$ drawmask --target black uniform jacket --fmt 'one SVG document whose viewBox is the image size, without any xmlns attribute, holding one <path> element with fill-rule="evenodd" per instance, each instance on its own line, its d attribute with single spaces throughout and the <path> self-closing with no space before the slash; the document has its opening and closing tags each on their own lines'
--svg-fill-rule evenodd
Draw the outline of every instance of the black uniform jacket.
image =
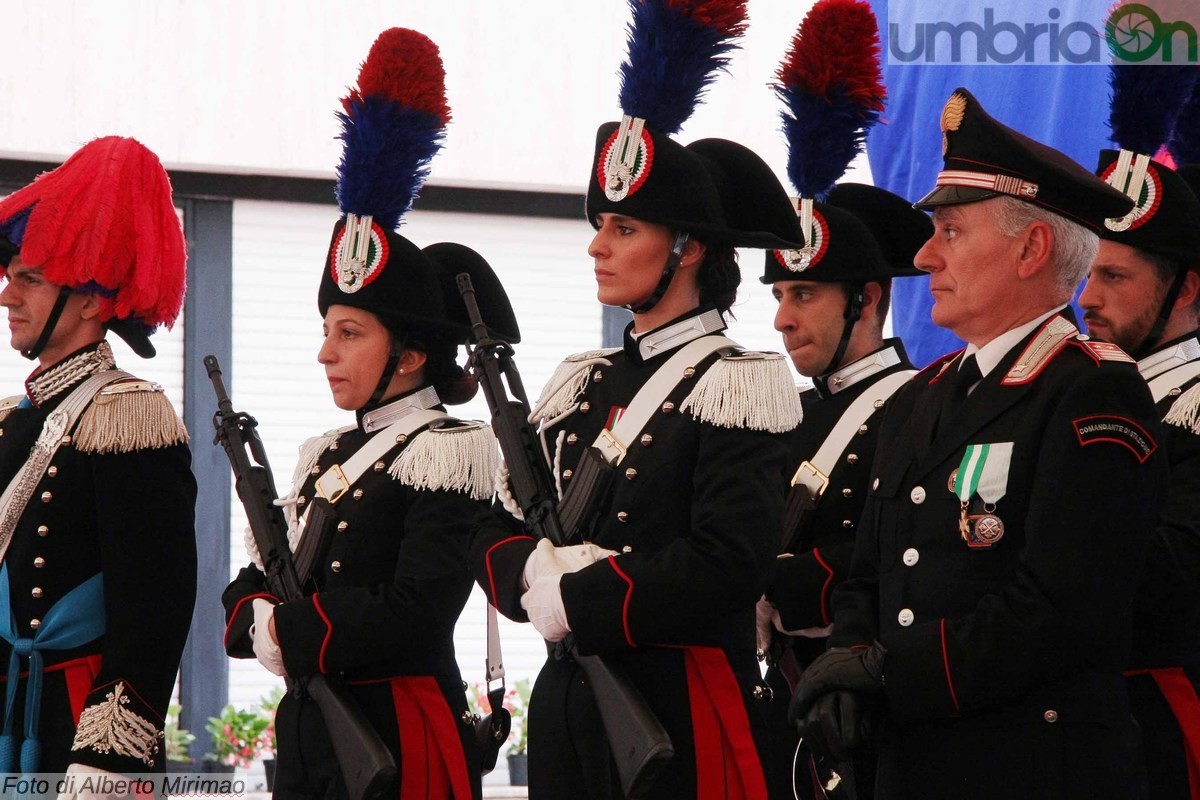
<svg viewBox="0 0 1200 800">
<path fill-rule="evenodd" d="M 784 434 L 796 425 L 800 411 L 791 374 L 781 356 L 746 361 L 715 354 L 702 360 L 668 395 L 616 469 L 597 524 L 584 538 L 619 554 L 561 578 L 562 598 L 575 642 L 582 654 L 601 654 L 625 670 L 672 737 L 677 755 L 653 787 L 655 797 L 696 797 L 698 782 L 719 788 L 738 777 L 752 797 L 763 796 L 762 775 L 747 713 L 759 678 L 754 639 L 754 604 L 764 590 L 777 550 L 782 511 L 786 447 Z M 572 660 L 558 648 L 540 675 L 532 696 L 530 739 L 531 796 L 621 796 L 591 691 Z M 611 364 L 591 364 L 547 406 L 542 418 L 561 420 L 544 431 L 557 479 L 567 488 L 583 452 L 629 403 L 650 377 L 688 338 L 672 338 L 668 346 L 656 347 L 659 337 L 705 313 L 701 308 L 634 341 L 627 329 L 624 349 L 571 357 L 559 376 L 598 354 Z M 500 611 L 517 620 L 526 619 L 520 604 L 524 563 L 535 545 L 531 537 L 494 527 L 478 536 L 474 547 L 477 578 Z M 744 413 L 755 414 L 757 430 L 746 423 Z"/>
<path fill-rule="evenodd" d="M 881 744 L 877 797 L 1136 798 L 1139 756 L 1121 674 L 1129 654 L 1132 596 L 1141 572 L 1148 535 L 1157 517 L 1166 464 L 1159 451 L 1158 422 L 1149 394 L 1129 358 L 1114 347 L 1084 340 L 1059 313 L 1019 344 L 976 386 L 956 416 L 934 430 L 940 403 L 953 386 L 951 357 L 935 363 L 894 396 L 885 412 L 869 498 L 862 517 L 850 579 L 835 592 L 833 646 L 857 646 L 879 640 L 887 649 L 884 671 L 888 723 Z M 992 512 L 1004 522 L 1003 534 L 988 546 L 969 546 L 959 531 L 960 503 L 948 486 L 969 444 L 1013 443 L 1006 492 L 992 508 L 973 495 L 969 514 Z"/>
<path fill-rule="evenodd" d="M 49 462 L 18 521 L 3 562 L 9 586 L 8 604 L 18 638 L 28 640 L 54 632 L 41 622 L 63 597 L 99 574 L 103 590 L 100 603 L 75 612 L 103 616 L 104 632 L 100 638 L 65 649 L 42 650 L 45 667 L 39 726 L 42 772 L 63 771 L 73 762 L 123 774 L 163 770 L 161 732 L 192 615 L 196 586 L 194 511 L 196 489 L 184 427 L 158 385 L 125 378 L 101 390 Z M 0 481 L 6 487 L 27 460 L 48 416 L 91 373 L 113 367 L 110 349 L 104 342 L 79 351 L 27 382 L 28 398 L 9 398 L 0 414 Z M 18 744 L 22 738 L 26 683 L 22 677 L 12 729 Z M 0 660 L 10 665 L 11 644 L 0 640 Z M 30 664 L 22 657 L 19 666 L 24 676 Z"/>
<path fill-rule="evenodd" d="M 455 658 L 452 632 L 473 585 L 466 558 L 472 530 L 487 513 L 498 452 L 489 427 L 447 419 L 398 443 L 371 466 L 335 506 L 335 532 L 325 560 L 315 568 L 319 590 L 306 598 L 278 605 L 273 612 L 284 664 L 289 675 L 330 674 L 342 679 L 395 756 L 404 783 L 434 780 L 428 765 L 443 763 L 451 785 L 439 791 L 433 783 L 421 796 L 466 798 L 480 795 L 479 769 L 461 676 Z M 340 783 L 326 728 L 314 706 L 289 694 L 281 704 L 277 721 L 279 749 L 276 792 L 322 791 Z M 300 513 L 313 497 L 315 478 L 335 464 L 343 464 L 372 437 L 363 431 L 361 424 L 312 439 L 302 448 L 294 492 Z M 251 600 L 259 596 L 278 602 L 268 594 L 261 570 L 253 564 L 243 569 L 222 597 L 227 616 L 226 649 L 233 657 L 253 657 L 250 628 L 254 620 Z"/>
<path fill-rule="evenodd" d="M 1200 376 L 1200 332 L 1194 331 L 1159 347 L 1155 353 L 1139 361 L 1139 368 L 1150 385 L 1164 420 L 1162 444 L 1171 473 L 1161 517 L 1152 533 L 1145 572 L 1134 608 L 1134 639 L 1129 685 L 1132 705 L 1143 734 L 1152 798 L 1200 798 L 1200 647 L 1200 413 Z M 1189 777 L 1189 764 L 1197 777 L 1193 782 Z"/>
</svg>

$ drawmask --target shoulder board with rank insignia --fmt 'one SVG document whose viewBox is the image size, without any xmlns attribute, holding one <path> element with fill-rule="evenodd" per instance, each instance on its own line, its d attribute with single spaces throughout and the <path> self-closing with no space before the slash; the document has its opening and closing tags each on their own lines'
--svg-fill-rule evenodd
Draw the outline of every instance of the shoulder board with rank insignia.
<svg viewBox="0 0 1200 800">
<path fill-rule="evenodd" d="M 187 442 L 188 436 L 185 426 L 164 394 L 163 387 L 156 383 L 134 379 L 118 381 L 104 387 L 98 392 L 82 415 L 75 431 L 74 440 L 76 448 L 82 452 L 99 454 L 129 452 L 145 449 L 156 449 Z"/>
<path fill-rule="evenodd" d="M 1005 386 L 1022 385 L 1030 382 L 1080 333 L 1075 325 L 1062 316 L 1055 315 L 1044 324 L 1022 352 L 1000 383 Z"/>
<path fill-rule="evenodd" d="M 18 407 L 24 398 L 24 395 L 16 395 L 0 400 L 0 423 L 10 414 L 12 410 Z"/>
<path fill-rule="evenodd" d="M 535 404 L 531 417 L 534 423 L 553 419 L 570 410 L 587 387 L 592 373 L 592 367 L 597 364 L 608 365 L 612 363 L 607 357 L 621 351 L 621 347 L 581 352 L 566 357 L 555 370 Z"/>
<path fill-rule="evenodd" d="M 482 421 L 440 420 L 410 440 L 387 471 L 393 478 L 418 490 L 462 492 L 477 500 L 486 500 L 493 495 L 495 476 L 501 465 L 499 446 L 491 427 Z"/>
<path fill-rule="evenodd" d="M 793 431 L 802 421 L 802 408 L 791 372 L 783 356 L 774 352 L 749 351 L 738 348 L 727 348 L 720 351 L 720 358 L 700 376 L 695 387 L 679 407 L 681 412 L 690 411 L 695 419 L 724 428 L 743 428 L 779 433 Z"/>
<path fill-rule="evenodd" d="M 1092 340 L 1081 334 L 1073 343 L 1090 355 L 1095 361 L 1113 361 L 1135 363 L 1134 359 L 1127 354 L 1117 345 L 1110 343 Z"/>
</svg>

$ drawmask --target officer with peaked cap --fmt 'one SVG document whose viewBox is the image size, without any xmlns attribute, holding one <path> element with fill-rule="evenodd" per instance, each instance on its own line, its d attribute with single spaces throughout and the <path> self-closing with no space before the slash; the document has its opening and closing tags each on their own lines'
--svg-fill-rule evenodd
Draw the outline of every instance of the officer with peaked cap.
<svg viewBox="0 0 1200 800">
<path fill-rule="evenodd" d="M 560 366 L 534 410 L 564 511 L 577 544 L 559 548 L 501 528 L 482 532 L 475 541 L 476 576 L 499 611 L 516 620 L 530 620 L 552 649 L 533 689 L 530 711 L 530 796 L 549 798 L 625 798 L 613 754 L 625 756 L 620 731 L 605 731 L 593 690 L 574 654 L 599 655 L 625 673 L 668 734 L 674 753 L 636 792 L 645 797 L 766 798 L 756 721 L 765 696 L 754 653 L 754 608 L 773 562 L 782 514 L 786 434 L 799 422 L 800 406 L 783 356 L 745 352 L 721 334 L 740 279 L 734 247 L 796 247 L 802 244 L 794 211 L 777 179 L 757 155 L 731 141 L 707 138 L 684 146 L 672 139 L 696 98 L 664 98 L 667 82 L 641 59 L 645 56 L 675 78 L 716 42 L 721 53 L 741 30 L 744 9 L 740 3 L 682 3 L 653 0 L 635 5 L 622 94 L 623 118 L 600 126 L 589 177 L 586 218 L 597 229 L 590 245 L 600 303 L 634 311 L 621 348 L 571 356 Z"/>
<path fill-rule="evenodd" d="M 118 370 L 104 333 L 111 328 L 145 358 L 155 353 L 148 337 L 158 325 L 174 323 L 183 301 L 186 250 L 166 173 L 155 155 L 136 140 L 112 136 L 90 141 L 61 166 L 0 202 L 0 225 L 5 283 L 0 302 L 7 312 L 12 346 L 37 363 L 21 395 L 0 402 L 0 479 L 5 485 L 0 526 L 0 653 L 8 664 L 6 712 L 0 742 L 0 772 L 145 773 L 164 769 L 163 724 L 192 615 L 197 580 L 193 517 L 196 492 L 185 428 L 160 387 Z"/>
<path fill-rule="evenodd" d="M 380 34 L 363 65 L 357 87 L 343 103 L 344 157 L 337 176 L 341 211 L 326 255 L 317 299 L 325 338 L 316 358 L 324 366 L 335 406 L 354 413 L 353 423 L 305 441 L 289 493 L 281 500 L 298 554 L 312 541 L 328 540 L 304 580 L 313 590 L 309 597 L 285 602 L 266 593 L 256 547 L 247 546 L 252 560 L 222 595 L 227 619 L 226 647 L 232 657 L 255 658 L 273 674 L 297 677 L 322 673 L 339 677 L 397 763 L 400 797 L 466 800 L 480 797 L 480 757 L 453 645 L 454 628 L 473 585 L 466 564 L 472 531 L 488 513 L 499 449 L 488 425 L 448 417 L 444 406 L 469 402 L 477 387 L 456 363 L 457 346 L 466 342 L 471 327 L 453 279 L 463 271 L 472 275 L 481 307 L 496 336 L 519 341 L 516 323 L 501 285 L 483 257 L 463 245 L 442 242 L 422 249 L 394 230 L 422 183 L 426 164 L 437 151 L 448 117 L 442 64 L 435 44 L 415 31 L 393 28 Z M 281 700 L 276 719 L 277 745 L 276 798 L 347 797 L 343 773 L 333 751 L 331 726 L 308 695 L 292 690 Z"/>
<path fill-rule="evenodd" d="M 900 197 L 877 187 L 847 183 L 835 186 L 826 201 L 813 204 L 814 258 L 797 258 L 786 251 L 768 251 L 762 282 L 768 284 L 779 304 L 774 321 L 797 372 L 813 380 L 814 387 L 800 393 L 805 419 L 792 435 L 788 467 L 792 472 L 780 554 L 770 588 L 759 607 L 760 645 L 773 663 L 766 676 L 775 694 L 772 749 L 778 751 L 778 785 L 791 789 L 796 732 L 786 721 L 787 702 L 803 668 L 824 651 L 832 622 L 830 596 L 849 571 L 856 529 L 869 488 L 869 472 L 877 446 L 878 425 L 885 401 L 916 373 L 899 338 L 883 339 L 892 278 L 922 274 L 912 266 L 913 258 L 933 230 L 928 216 Z M 866 768 L 860 776 L 860 797 L 869 797 L 872 769 Z"/>
<path fill-rule="evenodd" d="M 930 273 L 934 320 L 968 342 L 967 349 L 936 361 L 893 396 L 880 425 L 880 441 L 849 577 L 834 594 L 832 648 L 805 670 L 791 708 L 809 745 L 838 757 L 870 736 L 870 722 L 879 724 L 877 798 L 1142 797 L 1141 757 L 1124 684 L 1133 595 L 1165 475 L 1154 404 L 1131 359 L 1118 348 L 1080 335 L 1066 306 L 1091 261 L 1104 219 L 1127 213 L 1130 200 L 1061 154 L 993 120 L 967 90 L 953 92 L 941 115 L 945 163 L 934 190 L 916 205 L 933 209 L 934 234 L 917 255 L 915 265 Z"/>
<path fill-rule="evenodd" d="M 1200 538 L 1200 506 L 1196 498 L 1200 480 L 1200 208 L 1200 202 L 1182 175 L 1146 155 L 1124 149 L 1101 151 L 1097 174 L 1135 197 L 1135 208 L 1125 217 L 1105 220 L 1099 250 L 1079 300 L 1090 335 L 1139 355 L 1138 367 L 1164 420 L 1162 443 L 1171 474 L 1162 513 L 1152 531 L 1146 567 L 1134 608 L 1134 640 L 1129 675 L 1130 700 L 1143 738 L 1151 798 L 1200 798 L 1200 740 L 1193 729 L 1200 720 Z"/>
</svg>

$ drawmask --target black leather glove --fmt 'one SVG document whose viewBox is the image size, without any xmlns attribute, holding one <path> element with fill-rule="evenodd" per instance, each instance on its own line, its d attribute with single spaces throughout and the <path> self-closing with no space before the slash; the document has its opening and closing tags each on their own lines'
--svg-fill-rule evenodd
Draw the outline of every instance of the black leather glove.
<svg viewBox="0 0 1200 800">
<path fill-rule="evenodd" d="M 812 706 L 805 717 L 797 722 L 796 727 L 805 747 L 810 751 L 818 768 L 823 764 L 846 765 L 854 751 L 871 739 L 874 720 L 873 701 L 861 698 L 853 692 L 836 690 L 820 696 Z"/>
<path fill-rule="evenodd" d="M 842 691 L 865 695 L 881 694 L 883 687 L 883 664 L 886 654 L 885 648 L 877 642 L 869 647 L 848 648 L 838 647 L 832 648 L 813 661 L 804 672 L 793 696 L 789 709 L 789 722 L 796 725 L 808 715 L 811 708 L 821 696 L 834 691 Z"/>
</svg>

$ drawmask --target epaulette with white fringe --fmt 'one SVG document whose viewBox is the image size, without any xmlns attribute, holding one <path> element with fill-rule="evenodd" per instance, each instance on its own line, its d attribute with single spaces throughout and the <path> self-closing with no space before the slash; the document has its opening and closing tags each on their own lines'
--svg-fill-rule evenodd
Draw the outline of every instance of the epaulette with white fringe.
<svg viewBox="0 0 1200 800">
<path fill-rule="evenodd" d="M 81 452 L 96 454 L 123 453 L 146 449 L 157 449 L 187 442 L 189 438 L 184 424 L 167 398 L 161 385 L 148 381 L 132 379 L 116 381 L 100 389 L 80 418 L 74 432 L 74 445 Z"/>
<path fill-rule="evenodd" d="M 501 463 L 498 443 L 490 425 L 476 421 L 443 420 L 411 439 L 387 471 L 395 479 L 418 490 L 462 492 L 477 500 L 484 500 L 493 496 L 494 476 Z"/>
<path fill-rule="evenodd" d="M 703 373 L 692 391 L 679 407 L 681 412 L 690 411 L 695 419 L 721 427 L 769 431 L 774 433 L 791 432 L 801 423 L 802 406 L 787 362 L 780 353 L 752 351 L 731 348 L 722 351 L 719 359 Z"/>
<path fill-rule="evenodd" d="M 620 351 L 620 347 L 608 349 L 588 351 L 568 356 L 561 362 L 545 385 L 534 407 L 531 421 L 535 423 L 555 418 L 571 409 L 587 387 L 592 373 L 592 367 L 598 364 L 611 364 L 607 357 Z"/>
<path fill-rule="evenodd" d="M 19 406 L 25 395 L 15 395 L 0 400 L 0 423 L 2 423 L 12 411 Z"/>
<path fill-rule="evenodd" d="M 1179 395 L 1163 418 L 1164 423 L 1188 430 L 1195 434 L 1200 435 L 1200 383 L 1198 383 Z"/>
<path fill-rule="evenodd" d="M 344 433 L 354 429 L 355 425 L 348 425 L 335 429 L 329 430 L 322 434 L 308 439 L 300 446 L 298 459 L 293 474 L 293 481 L 294 491 L 298 491 L 319 461 L 321 455 Z"/>
</svg>

